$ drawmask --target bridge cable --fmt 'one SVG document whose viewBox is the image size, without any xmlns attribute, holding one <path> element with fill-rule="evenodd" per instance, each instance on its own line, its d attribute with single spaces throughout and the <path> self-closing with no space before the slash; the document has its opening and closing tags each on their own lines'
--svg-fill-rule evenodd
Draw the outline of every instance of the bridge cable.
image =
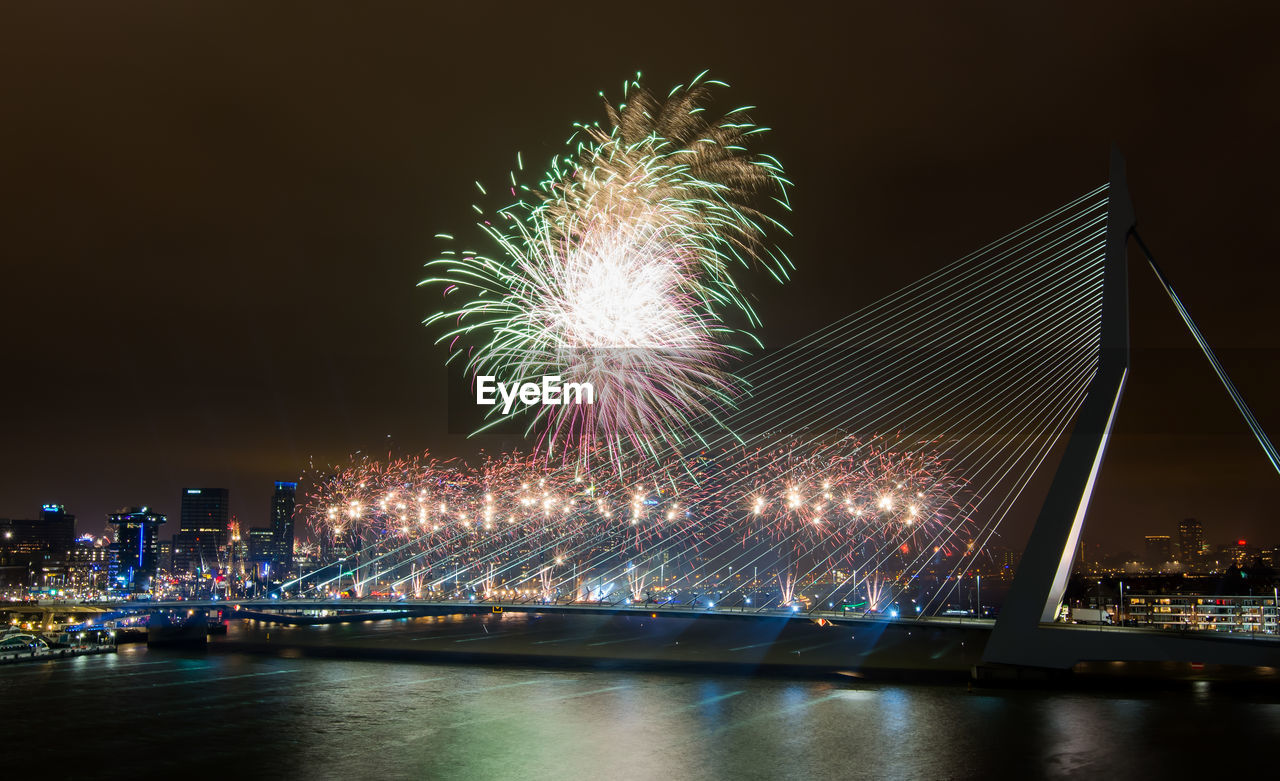
<svg viewBox="0 0 1280 781">
<path fill-rule="evenodd" d="M 1220 380 L 1273 467 L 1280 473 L 1280 457 L 1270 439 L 1237 389 L 1187 309 L 1156 261 L 1145 243 L 1135 229 L 1132 234 L 1148 261 L 1151 268 Z"/>
</svg>

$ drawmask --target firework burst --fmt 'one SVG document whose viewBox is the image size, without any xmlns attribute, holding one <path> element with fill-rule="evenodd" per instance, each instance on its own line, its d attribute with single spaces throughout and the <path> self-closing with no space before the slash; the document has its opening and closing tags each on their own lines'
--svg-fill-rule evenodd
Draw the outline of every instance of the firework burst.
<svg viewBox="0 0 1280 781">
<path fill-rule="evenodd" d="M 715 88 L 725 84 L 698 78 L 661 99 L 635 81 L 627 84 L 622 104 L 606 106 L 609 126 L 580 125 L 571 139 L 572 152 L 554 159 L 546 176 L 535 187 L 521 187 L 513 174 L 510 193 L 518 199 L 479 225 L 500 249 L 493 258 L 472 251 L 451 252 L 427 265 L 434 274 L 423 284 L 439 284 L 456 306 L 428 317 L 426 323 L 448 325 L 440 341 L 465 343 L 468 374 L 496 376 L 507 382 L 536 382 L 543 376 L 558 375 L 568 382 L 591 383 L 597 393 L 593 404 L 536 407 L 529 424 L 542 449 L 587 463 L 597 451 L 616 463 L 633 451 L 656 457 L 689 441 L 694 419 L 717 420 L 741 388 L 730 367 L 754 340 L 747 329 L 760 324 L 747 298 L 735 281 L 734 270 L 762 269 L 782 282 L 791 264 L 769 239 L 786 230 L 761 207 L 762 201 L 786 210 L 786 180 L 776 159 L 750 153 L 747 145 L 763 130 L 746 120 L 747 106 L 715 118 L 704 110 Z"/>
<path fill-rule="evenodd" d="M 717 572 L 749 567 L 775 573 L 785 605 L 800 585 L 832 570 L 875 572 L 893 557 L 905 567 L 929 549 L 963 546 L 971 522 L 966 513 L 972 496 L 964 479 L 951 475 L 927 442 L 908 450 L 847 437 L 828 442 L 784 445 L 752 451 L 729 449 L 687 460 L 648 465 L 643 481 L 606 467 L 595 474 L 548 468 L 542 459 L 510 453 L 484 459 L 477 467 L 419 457 L 379 462 L 366 459 L 313 480 L 305 511 L 320 539 L 345 548 L 352 585 L 374 580 L 412 588 L 415 595 L 470 589 L 487 596 L 523 587 L 547 600 L 566 593 L 595 592 L 612 582 L 636 600 L 653 587 L 653 560 L 702 562 L 688 570 L 713 579 Z M 859 587 L 857 575 L 834 590 Z"/>
</svg>

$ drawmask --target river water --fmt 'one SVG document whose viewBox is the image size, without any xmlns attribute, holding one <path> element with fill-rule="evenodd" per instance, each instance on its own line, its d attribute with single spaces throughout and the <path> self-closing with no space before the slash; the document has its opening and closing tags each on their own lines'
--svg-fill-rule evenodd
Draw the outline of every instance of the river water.
<svg viewBox="0 0 1280 781">
<path fill-rule="evenodd" d="M 1238 771 L 1272 773 L 1280 730 L 1280 696 L 1217 691 L 1210 685 L 1163 692 L 969 691 L 966 686 L 868 682 L 842 677 L 808 679 L 668 672 L 374 661 L 168 651 L 127 644 L 115 655 L 0 666 L 4 776 L 18 779 L 29 771 L 48 777 L 151 777 L 156 775 L 296 778 L 639 779 L 1104 777 L 1217 776 Z"/>
</svg>

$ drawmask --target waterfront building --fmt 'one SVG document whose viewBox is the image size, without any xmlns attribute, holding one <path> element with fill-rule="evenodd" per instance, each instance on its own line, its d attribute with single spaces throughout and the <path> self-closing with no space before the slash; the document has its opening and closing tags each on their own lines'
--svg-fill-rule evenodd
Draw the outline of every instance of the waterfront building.
<svg viewBox="0 0 1280 781">
<path fill-rule="evenodd" d="M 158 567 L 159 553 L 158 536 L 159 526 L 167 522 L 166 516 L 143 507 L 126 507 L 108 516 L 108 521 L 114 528 L 114 535 L 108 567 L 109 586 L 112 590 L 138 593 L 150 591 Z"/>
<path fill-rule="evenodd" d="M 1142 626 L 1150 626 L 1163 629 L 1178 629 L 1227 632 L 1248 632 L 1276 634 L 1280 628 L 1278 622 L 1277 593 L 1250 596 L 1234 595 L 1132 594 L 1126 595 L 1122 620 Z"/>
</svg>

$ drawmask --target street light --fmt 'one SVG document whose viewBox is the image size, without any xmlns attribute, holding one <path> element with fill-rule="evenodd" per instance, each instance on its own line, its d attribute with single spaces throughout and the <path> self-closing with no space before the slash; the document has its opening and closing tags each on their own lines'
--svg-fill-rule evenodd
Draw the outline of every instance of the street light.
<svg viewBox="0 0 1280 781">
<path fill-rule="evenodd" d="M 1097 589 L 1095 595 L 1095 609 L 1100 611 L 1104 609 L 1101 608 L 1101 580 L 1097 580 Z M 1101 620 L 1098 616 L 1098 628 L 1101 632 L 1103 622 Z"/>
</svg>

